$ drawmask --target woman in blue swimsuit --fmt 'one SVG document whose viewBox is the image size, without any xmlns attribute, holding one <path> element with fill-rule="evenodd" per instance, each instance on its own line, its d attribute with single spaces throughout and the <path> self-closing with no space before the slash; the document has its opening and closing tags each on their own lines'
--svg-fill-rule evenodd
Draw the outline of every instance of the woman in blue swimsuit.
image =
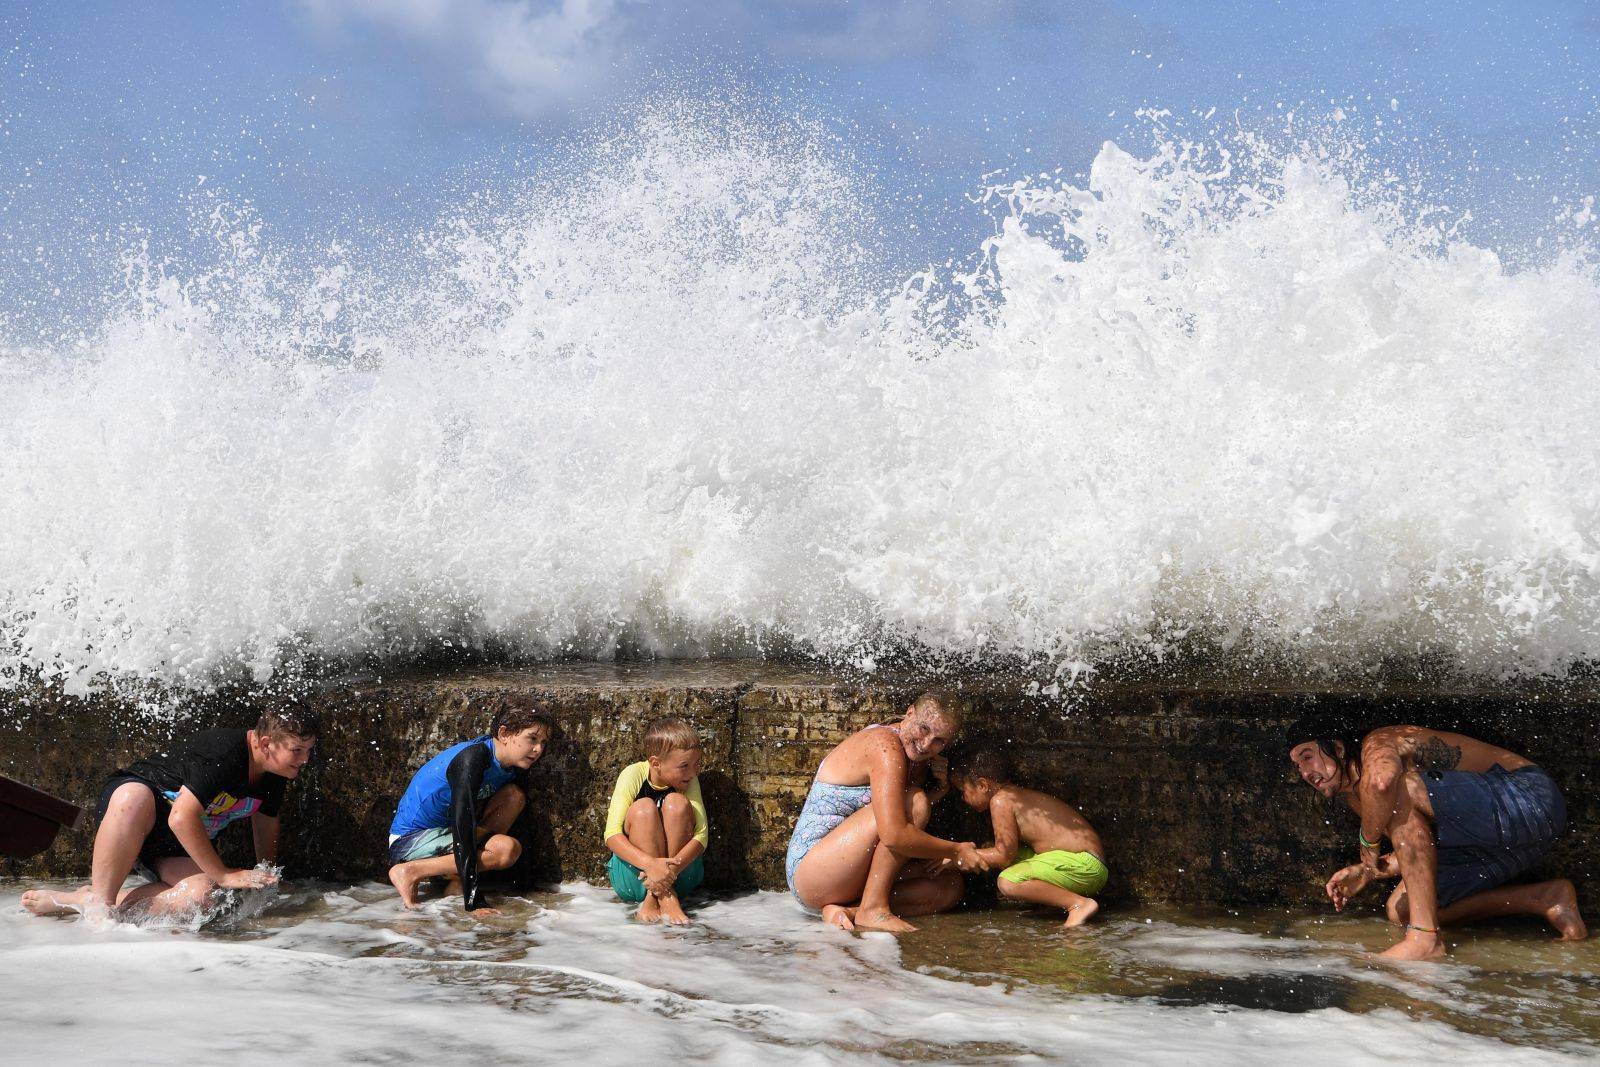
<svg viewBox="0 0 1600 1067">
<path fill-rule="evenodd" d="M 785 866 L 789 886 L 801 905 L 840 927 L 904 932 L 915 928 L 898 916 L 930 914 L 950 908 L 959 900 L 963 884 L 958 871 L 987 869 L 972 842 L 950 842 L 923 832 L 932 805 L 946 790 L 942 777 L 933 798 L 907 782 L 912 767 L 933 760 L 959 730 L 960 715 L 953 703 L 938 693 L 924 693 L 911 704 L 900 723 L 871 725 L 839 743 L 821 762 L 790 841 Z M 943 861 L 910 865 L 910 860 Z"/>
</svg>

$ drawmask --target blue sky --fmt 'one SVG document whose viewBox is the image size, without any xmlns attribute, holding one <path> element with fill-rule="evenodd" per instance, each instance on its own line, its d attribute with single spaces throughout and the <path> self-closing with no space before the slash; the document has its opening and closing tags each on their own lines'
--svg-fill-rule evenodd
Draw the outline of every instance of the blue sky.
<svg viewBox="0 0 1600 1067">
<path fill-rule="evenodd" d="M 1526 241 L 1565 205 L 1596 191 L 1600 8 L 1580 2 L 1469 3 L 1139 2 L 976 2 L 677 0 L 273 0 L 136 4 L 91 2 L 10 4 L 0 18 L 5 45 L 0 90 L 0 314 L 33 320 L 106 281 L 109 248 L 148 233 L 159 243 L 186 228 L 199 177 L 256 207 L 269 230 L 290 242 L 313 242 L 424 225 L 465 188 L 497 183 L 536 165 L 543 151 L 650 96 L 754 94 L 822 122 L 853 148 L 882 197 L 919 224 L 892 253 L 910 263 L 970 252 L 988 222 L 965 201 L 989 171 L 1084 170 L 1107 138 L 1142 148 L 1144 135 L 1129 128 L 1141 106 L 1270 126 L 1289 108 L 1313 116 L 1342 106 L 1384 152 L 1423 169 L 1435 197 L 1473 214 L 1476 239 L 1504 246 Z"/>
</svg>

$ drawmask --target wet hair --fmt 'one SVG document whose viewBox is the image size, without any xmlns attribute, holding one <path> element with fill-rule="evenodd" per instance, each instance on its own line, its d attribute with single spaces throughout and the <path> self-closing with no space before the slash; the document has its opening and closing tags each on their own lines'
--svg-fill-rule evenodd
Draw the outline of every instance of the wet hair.
<svg viewBox="0 0 1600 1067">
<path fill-rule="evenodd" d="M 520 734 L 534 727 L 541 727 L 547 739 L 555 734 L 555 721 L 548 715 L 530 706 L 511 706 L 499 711 L 491 724 L 490 736 L 498 736 L 503 730 L 513 735 Z"/>
<path fill-rule="evenodd" d="M 1012 781 L 1014 769 L 1009 758 L 998 749 L 987 746 L 961 746 L 948 757 L 950 775 L 964 779 L 985 778 L 998 784 L 1006 784 Z"/>
<path fill-rule="evenodd" d="M 321 718 L 319 713 L 307 707 L 290 705 L 263 711 L 255 726 L 255 733 L 259 738 L 272 739 L 287 737 L 316 739 L 320 734 Z"/>
<path fill-rule="evenodd" d="M 653 720 L 646 729 L 643 746 L 647 757 L 664 757 L 675 751 L 700 749 L 702 745 L 698 734 L 686 719 L 676 716 L 668 716 Z"/>
<path fill-rule="evenodd" d="M 1348 725 L 1314 717 L 1306 716 L 1289 723 L 1284 732 L 1284 749 L 1290 751 L 1306 742 L 1315 742 L 1327 756 L 1346 767 L 1359 763 L 1361 739 Z M 1342 744 L 1344 755 L 1340 755 L 1336 743 Z"/>
<path fill-rule="evenodd" d="M 919 694 L 912 702 L 911 708 L 926 715 L 934 715 L 942 719 L 954 729 L 959 729 L 962 721 L 960 706 L 952 694 L 943 690 L 928 690 Z"/>
</svg>

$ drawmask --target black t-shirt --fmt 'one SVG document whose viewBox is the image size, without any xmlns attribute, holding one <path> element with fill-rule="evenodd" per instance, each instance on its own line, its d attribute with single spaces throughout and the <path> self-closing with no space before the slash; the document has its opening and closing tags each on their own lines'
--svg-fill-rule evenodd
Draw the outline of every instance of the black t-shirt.
<svg viewBox="0 0 1600 1067">
<path fill-rule="evenodd" d="M 248 730 L 239 729 L 211 729 L 137 762 L 118 774 L 140 779 L 155 788 L 169 803 L 176 800 L 180 789 L 186 787 L 201 802 L 206 833 L 213 838 L 230 823 L 257 813 L 275 817 L 279 810 L 287 779 L 275 774 L 265 772 L 255 784 L 249 782 Z"/>
</svg>

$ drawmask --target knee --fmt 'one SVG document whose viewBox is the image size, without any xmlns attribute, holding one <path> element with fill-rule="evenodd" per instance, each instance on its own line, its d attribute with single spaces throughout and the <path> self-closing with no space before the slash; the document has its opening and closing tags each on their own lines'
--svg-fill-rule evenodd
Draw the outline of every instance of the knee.
<svg viewBox="0 0 1600 1067">
<path fill-rule="evenodd" d="M 1020 899 L 1020 887 L 1021 883 L 1015 882 L 1007 878 L 997 878 L 997 890 L 1000 896 L 1009 899 Z"/>
<path fill-rule="evenodd" d="M 520 788 L 514 785 L 508 785 L 499 789 L 491 802 L 497 807 L 513 814 L 518 814 L 526 807 L 527 799 L 525 792 Z"/>
<path fill-rule="evenodd" d="M 182 880 L 177 887 L 185 896 L 197 903 L 203 903 L 217 887 L 215 882 L 210 876 L 203 874 L 196 874 Z"/>
<path fill-rule="evenodd" d="M 641 819 L 658 819 L 658 810 L 654 802 L 647 798 L 642 798 L 633 802 L 627 810 L 626 818 L 630 822 Z"/>
<path fill-rule="evenodd" d="M 909 789 L 907 793 L 907 818 L 919 829 L 925 827 L 931 813 L 931 806 L 928 801 L 926 794 L 920 789 Z"/>
<path fill-rule="evenodd" d="M 663 818 L 670 818 L 679 819 L 688 816 L 692 813 L 692 808 L 687 798 L 679 793 L 671 793 L 662 799 L 660 808 Z"/>
<path fill-rule="evenodd" d="M 483 848 L 488 855 L 489 865 L 495 869 L 502 869 L 515 863 L 520 857 L 522 850 L 520 842 L 510 836 L 497 834 L 490 838 Z"/>
</svg>

